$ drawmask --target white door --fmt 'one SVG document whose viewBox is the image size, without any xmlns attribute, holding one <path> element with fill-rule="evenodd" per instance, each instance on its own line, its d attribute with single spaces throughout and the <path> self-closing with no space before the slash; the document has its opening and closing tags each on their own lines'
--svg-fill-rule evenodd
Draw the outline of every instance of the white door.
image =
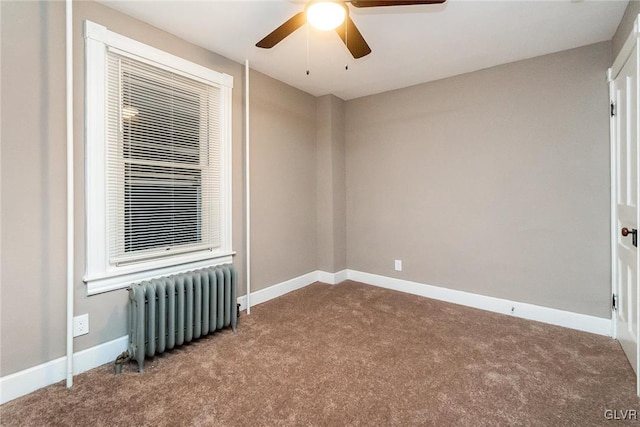
<svg viewBox="0 0 640 427">
<path fill-rule="evenodd" d="M 640 396 L 640 378 L 639 374 L 640 360 L 639 331 L 640 315 L 638 309 L 640 305 L 639 280 L 640 260 L 637 244 L 637 232 L 639 220 L 639 178 L 638 171 L 640 167 L 638 140 L 638 60 L 637 47 L 635 43 L 627 59 L 621 59 L 622 66 L 618 65 L 619 70 L 611 82 L 612 114 L 611 122 L 612 154 L 612 255 L 613 288 L 615 305 L 613 313 L 614 323 L 614 332 L 629 360 L 636 374 L 637 392 Z M 616 71 L 615 63 L 611 73 Z"/>
</svg>

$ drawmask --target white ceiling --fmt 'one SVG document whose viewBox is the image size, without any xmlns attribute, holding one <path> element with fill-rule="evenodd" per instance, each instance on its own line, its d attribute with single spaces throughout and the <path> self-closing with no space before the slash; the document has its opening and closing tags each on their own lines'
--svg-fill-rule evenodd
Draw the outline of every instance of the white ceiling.
<svg viewBox="0 0 640 427">
<path fill-rule="evenodd" d="M 372 54 L 358 60 L 352 59 L 336 32 L 324 33 L 304 26 L 270 50 L 255 48 L 255 43 L 304 7 L 304 1 L 274 0 L 250 1 L 241 0 L 213 1 L 128 1 L 102 0 L 104 4 L 169 32 L 181 38 L 241 63 L 248 59 L 252 68 L 316 96 L 330 93 L 346 100 L 469 72 L 497 65 L 612 39 L 629 0 L 482 1 L 478 0 L 449 0 L 442 5 L 360 8 L 349 7 L 351 16 L 372 49 Z"/>
</svg>

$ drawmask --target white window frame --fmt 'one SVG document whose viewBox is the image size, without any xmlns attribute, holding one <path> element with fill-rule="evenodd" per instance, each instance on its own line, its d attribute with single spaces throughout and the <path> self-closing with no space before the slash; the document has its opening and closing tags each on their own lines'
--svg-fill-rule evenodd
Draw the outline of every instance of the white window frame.
<svg viewBox="0 0 640 427">
<path fill-rule="evenodd" d="M 204 67 L 110 31 L 106 27 L 89 21 L 84 21 L 85 52 L 85 162 L 86 270 L 83 278 L 89 295 L 124 288 L 135 282 L 214 265 L 232 262 L 234 253 L 232 249 L 231 146 L 231 120 L 233 77 Z M 219 151 L 220 183 L 220 232 L 221 244 L 219 248 L 192 253 L 180 254 L 165 258 L 142 261 L 131 264 L 119 265 L 111 264 L 109 258 L 109 241 L 107 217 L 107 174 L 105 113 L 106 107 L 106 56 L 108 49 L 118 53 L 166 70 L 218 87 L 221 92 L 220 118 L 221 136 Z"/>
</svg>

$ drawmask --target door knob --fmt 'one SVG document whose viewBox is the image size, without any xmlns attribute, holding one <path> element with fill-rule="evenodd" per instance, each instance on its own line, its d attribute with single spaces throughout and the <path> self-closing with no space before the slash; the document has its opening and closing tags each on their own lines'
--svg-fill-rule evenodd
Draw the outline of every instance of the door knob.
<svg viewBox="0 0 640 427">
<path fill-rule="evenodd" d="M 624 238 L 630 234 L 632 235 L 632 242 L 633 246 L 637 247 L 637 229 L 633 229 L 629 230 L 626 226 L 621 229 L 621 234 Z"/>
</svg>

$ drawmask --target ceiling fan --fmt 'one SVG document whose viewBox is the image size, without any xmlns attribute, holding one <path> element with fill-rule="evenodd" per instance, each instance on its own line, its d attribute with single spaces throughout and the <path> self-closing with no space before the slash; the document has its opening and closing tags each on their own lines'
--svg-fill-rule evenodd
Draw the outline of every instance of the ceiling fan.
<svg viewBox="0 0 640 427">
<path fill-rule="evenodd" d="M 312 0 L 307 2 L 305 10 L 298 13 L 285 22 L 257 43 L 257 47 L 268 49 L 274 46 L 308 22 L 316 28 L 327 31 L 332 30 L 336 31 L 354 58 L 360 58 L 371 53 L 371 49 L 349 15 L 348 3 L 357 8 L 395 6 L 439 4 L 447 0 Z"/>
</svg>

